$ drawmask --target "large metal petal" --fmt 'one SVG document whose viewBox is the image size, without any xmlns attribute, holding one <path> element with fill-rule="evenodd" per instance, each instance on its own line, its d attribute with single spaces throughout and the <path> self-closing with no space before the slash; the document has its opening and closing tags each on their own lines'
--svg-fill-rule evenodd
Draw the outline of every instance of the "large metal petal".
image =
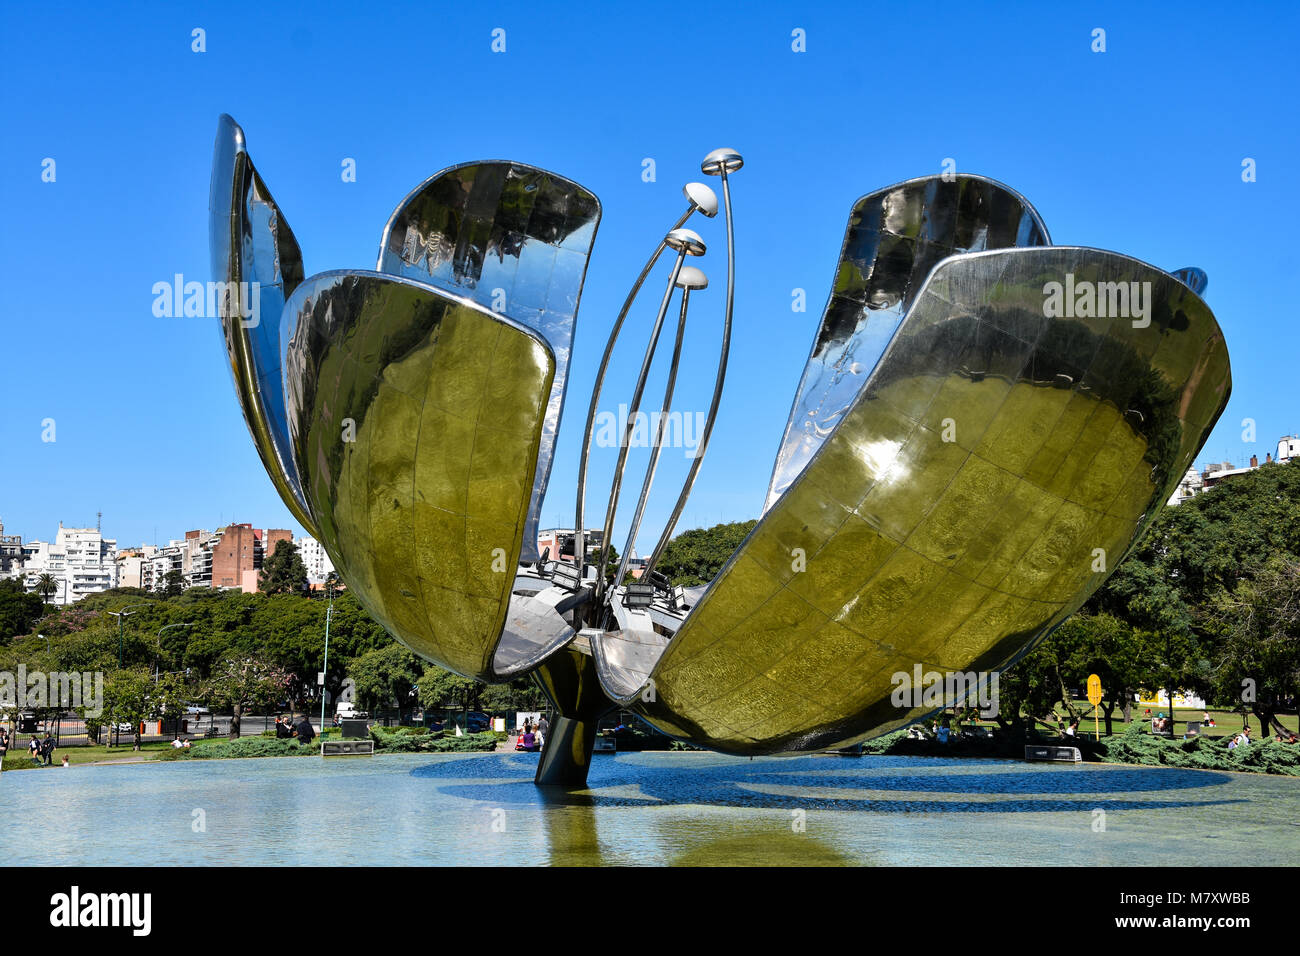
<svg viewBox="0 0 1300 956">
<path fill-rule="evenodd" d="M 556 361 L 539 335 L 470 301 L 409 280 L 368 272 L 335 272 L 310 277 L 297 288 L 285 308 L 297 318 L 286 356 L 289 420 L 293 451 L 321 540 L 344 580 L 374 617 L 416 653 L 462 675 L 486 680 L 505 619 L 521 546 Z"/>
<path fill-rule="evenodd" d="M 292 514 L 311 535 L 316 531 L 290 451 L 281 362 L 281 313 L 286 299 L 304 278 L 300 248 L 288 224 L 249 158 L 243 131 L 230 116 L 223 114 L 218 122 L 210 190 L 210 253 L 214 278 L 225 285 L 221 295 L 221 320 L 237 396 L 255 445 L 272 482 Z"/>
<path fill-rule="evenodd" d="M 600 203 L 592 192 L 553 173 L 520 163 L 493 161 L 456 166 L 435 174 L 404 199 L 384 228 L 378 267 L 381 272 L 407 277 L 469 298 L 538 332 L 552 348 L 556 364 L 537 462 L 523 550 L 524 560 L 536 560 L 537 528 L 564 402 L 571 348 L 582 285 L 600 217 Z"/>
<path fill-rule="evenodd" d="M 821 447 L 853 402 L 935 264 L 949 255 L 1000 248 L 1051 244 L 1046 227 L 1027 199 L 1008 187 L 981 176 L 957 175 L 917 178 L 866 195 L 855 203 L 849 219 L 831 294 L 796 394 L 773 470 L 763 512 L 769 510 Z"/>
<path fill-rule="evenodd" d="M 903 725 L 936 708 L 891 703 L 894 675 L 922 670 L 987 673 L 1006 665 L 1082 604 L 1116 567 L 1173 490 L 1226 404 L 1231 383 L 1226 345 L 1209 307 L 1184 283 L 1135 259 L 1088 248 L 1041 247 L 956 256 L 936 267 L 864 388 L 797 479 L 744 542 L 662 654 L 650 678 L 653 694 L 633 696 L 628 705 L 668 734 L 737 754 L 834 747 Z M 1146 317 L 1115 315 L 1119 296 L 1146 290 Z M 1068 289 L 1066 313 L 1047 317 L 1052 282 Z"/>
</svg>

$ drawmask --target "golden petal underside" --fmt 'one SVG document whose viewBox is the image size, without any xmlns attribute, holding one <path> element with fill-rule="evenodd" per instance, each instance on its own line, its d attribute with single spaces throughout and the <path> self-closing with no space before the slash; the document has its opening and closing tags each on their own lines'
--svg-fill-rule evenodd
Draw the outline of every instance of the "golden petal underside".
<svg viewBox="0 0 1300 956">
<path fill-rule="evenodd" d="M 485 677 L 505 618 L 533 482 L 533 474 L 554 366 L 550 350 L 536 335 L 460 299 L 402 280 L 367 273 L 311 278 L 289 304 L 321 316 L 331 309 L 345 320 L 327 336 L 312 337 L 305 328 L 294 347 L 318 352 L 308 359 L 307 407 L 294 409 L 296 444 L 325 545 L 349 586 L 380 622 L 416 653 L 460 674 Z"/>
<path fill-rule="evenodd" d="M 861 394 L 828 441 L 755 529 L 669 644 L 652 675 L 656 699 L 631 706 L 662 730 L 724 751 L 755 753 L 834 746 L 902 725 L 927 709 L 894 706 L 889 699 L 899 672 L 998 668 L 1081 605 L 1112 570 L 1202 443 L 1229 390 L 1226 354 L 1213 315 L 1181 282 L 1123 256 L 1049 246 L 948 260 L 932 277 Z M 1157 315 L 1176 311 L 1178 320 L 1138 328 L 1122 317 L 1044 322 L 1042 286 L 1068 271 L 1078 279 L 1152 281 Z"/>
</svg>

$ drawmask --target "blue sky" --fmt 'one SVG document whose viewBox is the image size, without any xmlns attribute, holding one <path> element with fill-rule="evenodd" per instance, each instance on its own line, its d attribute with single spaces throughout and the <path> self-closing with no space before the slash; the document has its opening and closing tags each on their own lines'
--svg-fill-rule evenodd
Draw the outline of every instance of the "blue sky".
<svg viewBox="0 0 1300 956">
<path fill-rule="evenodd" d="M 1056 242 L 1114 249 L 1169 269 L 1197 264 L 1210 274 L 1207 298 L 1227 336 L 1235 374 L 1232 401 L 1198 461 L 1263 458 L 1281 435 L 1300 430 L 1296 372 L 1300 338 L 1293 304 L 1297 72 L 1295 7 L 1283 5 L 978 4 L 638 4 L 224 4 L 8 5 L 0 45 L 4 148 L 0 151 L 1 251 L 10 273 L 0 341 L 0 515 L 8 533 L 50 539 L 58 524 L 93 525 L 97 510 L 119 544 L 153 543 L 233 521 L 296 528 L 261 467 L 236 404 L 216 320 L 154 317 L 154 282 L 209 278 L 206 219 L 212 143 L 218 113 L 229 112 L 244 126 L 253 158 L 300 240 L 308 272 L 373 266 L 384 220 L 410 188 L 445 165 L 503 157 L 543 166 L 585 184 L 605 206 L 580 310 L 569 396 L 542 526 L 570 526 L 581 420 L 608 328 L 646 255 L 684 207 L 679 191 L 712 147 L 734 146 L 747 160 L 734 182 L 738 259 L 735 338 L 727 390 L 712 447 L 680 529 L 757 515 L 789 408 L 826 297 L 850 205 L 860 195 L 903 179 L 940 172 L 943 159 L 1014 186 L 1036 204 Z M 714 285 L 694 299 L 679 394 L 684 409 L 708 407 L 726 274 L 722 218 L 694 223 L 712 249 L 701 263 Z M 639 543 L 653 544 L 687 466 L 681 452 L 666 452 Z M 649 282 L 611 381 L 630 381 L 663 279 Z M 602 512 L 613 455 L 595 456 L 587 513 Z M 605 409 L 626 400 L 631 384 L 606 387 Z M 807 289 L 808 311 L 791 313 L 791 289 Z M 491 52 L 491 30 L 506 29 L 506 53 Z M 1242 183 L 1243 158 L 1257 161 L 1257 182 Z M 1257 443 L 1242 442 L 1242 419 L 1256 420 Z M 356 159 L 357 182 L 342 182 L 341 161 Z M 206 53 L 191 52 L 193 28 L 206 30 Z M 1091 52 L 1092 30 L 1106 30 L 1106 53 Z M 791 51 L 793 29 L 806 30 L 806 53 Z M 657 182 L 641 181 L 644 158 L 656 160 Z M 41 182 L 44 158 L 55 159 L 56 181 Z M 43 420 L 55 419 L 55 442 L 42 442 Z M 625 486 L 639 487 L 636 456 Z M 659 400 L 662 366 L 647 394 Z"/>
</svg>

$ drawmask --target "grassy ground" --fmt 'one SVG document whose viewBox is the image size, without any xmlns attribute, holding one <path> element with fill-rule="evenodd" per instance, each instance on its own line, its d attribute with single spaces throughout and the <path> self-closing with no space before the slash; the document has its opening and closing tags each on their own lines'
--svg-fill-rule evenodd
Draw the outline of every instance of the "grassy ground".
<svg viewBox="0 0 1300 956">
<path fill-rule="evenodd" d="M 1242 714 L 1210 708 L 1209 712 L 1217 725 L 1212 728 L 1202 727 L 1202 733 L 1211 736 L 1224 736 L 1237 733 L 1242 729 Z M 1144 714 L 1145 706 L 1135 706 L 1130 713 L 1134 721 L 1125 722 L 1117 708 L 1112 721 L 1113 734 L 1122 734 L 1133 722 L 1150 731 L 1150 721 Z M 1202 722 L 1205 711 L 1201 709 L 1177 708 L 1174 715 L 1176 736 L 1181 737 L 1188 721 Z M 1081 722 L 1079 730 L 1092 736 L 1094 724 L 1090 705 L 1085 701 L 1074 704 L 1079 712 L 1086 715 Z M 1300 718 L 1295 714 L 1282 714 L 1277 717 L 1289 731 L 1300 733 Z M 1260 737 L 1259 721 L 1250 713 L 1246 718 L 1256 739 Z M 1097 724 L 1102 734 L 1107 733 L 1104 713 L 1099 708 L 1097 712 Z M 1057 715 L 1068 723 L 1069 714 L 1062 708 L 1057 711 Z M 1152 716 L 1166 711 L 1158 707 L 1151 707 Z M 1269 734 L 1270 739 L 1276 731 L 1272 730 Z"/>
<path fill-rule="evenodd" d="M 70 765 L 84 765 L 97 763 L 128 762 L 137 762 L 142 759 L 152 760 L 158 752 L 170 749 L 170 745 L 163 742 L 144 743 L 140 751 L 134 751 L 129 744 L 117 747 L 89 746 L 60 747 L 54 751 L 51 767 L 61 767 L 63 757 L 67 757 Z M 25 738 L 17 748 L 11 747 L 3 762 L 3 771 L 40 768 L 40 764 L 31 759 L 26 749 L 27 744 Z"/>
</svg>

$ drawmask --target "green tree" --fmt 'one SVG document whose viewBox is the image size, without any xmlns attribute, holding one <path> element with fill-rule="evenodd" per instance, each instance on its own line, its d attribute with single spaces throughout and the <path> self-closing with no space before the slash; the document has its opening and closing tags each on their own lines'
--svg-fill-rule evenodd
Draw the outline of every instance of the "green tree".
<svg viewBox="0 0 1300 956">
<path fill-rule="evenodd" d="M 58 579 L 48 573 L 42 573 L 37 580 L 36 590 L 41 596 L 46 609 L 48 609 L 49 603 L 49 599 L 57 592 L 59 585 Z"/>
<path fill-rule="evenodd" d="M 1255 577 L 1239 581 L 1233 589 L 1216 595 L 1208 628 L 1215 638 L 1211 665 L 1213 687 L 1220 700 L 1238 700 L 1254 713 L 1265 737 L 1275 724 L 1278 731 L 1285 729 L 1274 719 L 1287 702 L 1300 698 L 1300 563 L 1276 555 Z"/>
<path fill-rule="evenodd" d="M 466 713 L 476 705 L 485 685 L 434 665 L 429 665 L 417 682 L 417 686 L 420 703 L 427 709 L 445 707 L 450 704 L 461 709 Z"/>
<path fill-rule="evenodd" d="M 403 646 L 395 642 L 387 646 L 369 651 L 352 661 L 347 671 L 355 683 L 356 694 L 363 707 L 372 711 L 396 704 L 400 718 L 414 701 L 413 693 L 421 677 L 423 669 L 419 658 Z"/>
<path fill-rule="evenodd" d="M 665 548 L 656 569 L 667 577 L 673 585 L 695 586 L 710 582 L 735 552 L 757 523 L 754 519 L 749 521 L 719 524 L 706 529 L 692 529 L 673 538 Z"/>
<path fill-rule="evenodd" d="M 124 668 L 108 675 L 104 688 L 104 709 L 112 721 L 109 739 L 111 745 L 116 726 L 123 723 L 130 725 L 134 749 L 138 750 L 140 746 L 140 724 L 154 714 L 150 698 L 151 681 L 147 672 L 142 669 Z"/>
<path fill-rule="evenodd" d="M 1138 690 L 1155 688 L 1157 677 L 1151 663 L 1164 652 L 1164 645 L 1155 632 L 1133 627 L 1121 619 L 1105 612 L 1094 615 L 1079 613 L 1067 620 L 1050 638 L 1057 648 L 1065 681 L 1071 686 L 1084 687 L 1089 676 L 1095 673 L 1101 680 L 1103 695 L 1101 706 L 1107 735 L 1113 734 L 1113 718 L 1116 708 L 1120 709 L 1124 720 L 1129 720 L 1133 700 Z"/>
<path fill-rule="evenodd" d="M 259 579 L 259 590 L 267 595 L 284 594 L 302 595 L 306 590 L 308 579 L 306 567 L 296 547 L 292 542 L 282 539 L 276 543 L 273 554 L 264 559 Z"/>
<path fill-rule="evenodd" d="M 15 579 L 0 580 L 0 644 L 7 644 L 16 636 L 28 633 L 28 629 L 41 617 L 43 610 L 43 603 L 39 595 L 26 591 L 20 580 Z"/>
<path fill-rule="evenodd" d="M 184 590 L 184 577 L 181 570 L 173 569 L 166 572 L 164 576 L 164 581 L 163 594 L 167 597 L 175 597 L 180 595 Z"/>
<path fill-rule="evenodd" d="M 279 666 L 254 656 L 228 656 L 217 662 L 212 675 L 204 688 L 203 696 L 214 705 L 232 708 L 230 739 L 239 739 L 241 718 L 249 708 L 277 705 L 283 701 L 288 674 Z"/>
</svg>

